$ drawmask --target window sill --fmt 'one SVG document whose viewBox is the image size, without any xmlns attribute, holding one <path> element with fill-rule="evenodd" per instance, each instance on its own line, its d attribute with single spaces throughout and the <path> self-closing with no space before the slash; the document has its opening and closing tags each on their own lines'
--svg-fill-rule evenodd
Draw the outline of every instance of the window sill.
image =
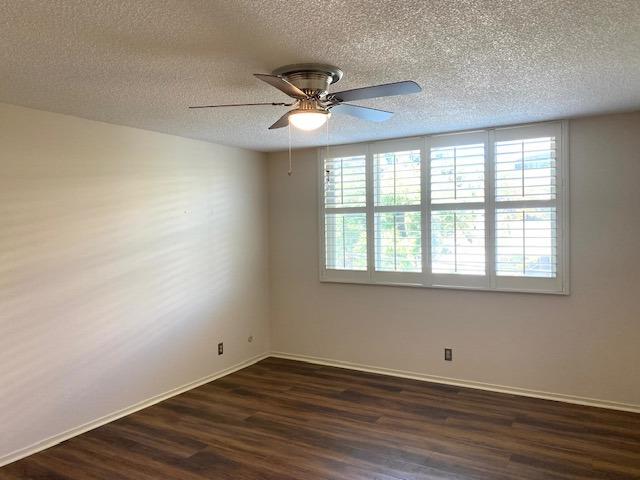
<svg viewBox="0 0 640 480">
<path fill-rule="evenodd" d="M 513 287 L 492 287 L 453 285 L 427 284 L 421 283 L 383 280 L 374 280 L 367 278 L 349 278 L 346 274 L 347 271 L 338 271 L 342 275 L 337 276 L 333 276 L 333 272 L 328 272 L 320 276 L 320 283 L 327 283 L 380 286 L 401 287 L 424 288 L 463 291 L 495 292 L 504 293 L 517 293 L 536 294 L 551 295 L 570 296 L 570 291 L 566 286 L 561 289 L 549 289 Z M 367 272 L 357 272 L 361 274 Z"/>
</svg>

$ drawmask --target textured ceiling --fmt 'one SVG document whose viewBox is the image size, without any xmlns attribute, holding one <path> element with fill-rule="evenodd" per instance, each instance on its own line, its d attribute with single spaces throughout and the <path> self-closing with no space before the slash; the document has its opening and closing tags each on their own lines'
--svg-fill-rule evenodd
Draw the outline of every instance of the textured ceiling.
<svg viewBox="0 0 640 480">
<path fill-rule="evenodd" d="M 267 73 L 280 65 L 304 62 L 334 63 L 346 72 L 336 90 L 410 79 L 422 84 L 422 94 L 359 102 L 363 105 L 397 111 L 392 119 L 379 125 L 335 114 L 331 120 L 331 143 L 342 143 L 640 108 L 640 0 L 415 0 L 411 1 L 175 0 L 1 0 L 0 5 L 0 101 L 264 151 L 287 148 L 287 129 L 268 131 L 267 127 L 286 111 L 285 107 L 250 107 L 234 109 L 188 111 L 186 106 L 196 104 L 287 100 L 285 95 L 252 77 L 253 72 Z M 324 132 L 293 133 L 294 146 L 319 145 L 326 141 Z"/>
</svg>

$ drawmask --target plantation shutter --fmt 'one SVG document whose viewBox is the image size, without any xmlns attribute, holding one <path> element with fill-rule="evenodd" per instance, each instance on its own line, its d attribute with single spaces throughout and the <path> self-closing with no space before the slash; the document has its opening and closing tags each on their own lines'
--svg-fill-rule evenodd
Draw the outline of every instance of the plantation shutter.
<svg viewBox="0 0 640 480">
<path fill-rule="evenodd" d="M 450 286 L 473 286 L 484 287 L 488 286 L 486 247 L 487 243 L 486 212 L 486 157 L 487 137 L 486 132 L 471 132 L 473 133 L 435 136 L 428 139 L 429 150 L 430 222 L 430 265 L 433 283 L 437 285 Z"/>
<path fill-rule="evenodd" d="M 324 197 L 324 241 L 325 261 L 322 268 L 331 270 L 367 272 L 367 253 L 366 170 L 366 151 L 342 151 L 336 150 L 335 155 L 324 159 L 322 167 Z"/>
<path fill-rule="evenodd" d="M 399 281 L 406 282 L 419 281 L 423 268 L 422 201 L 423 146 L 419 140 L 415 141 L 410 139 L 400 142 L 378 142 L 371 150 L 373 198 L 373 254 L 374 278 L 381 280 Z"/>
<path fill-rule="evenodd" d="M 566 123 L 548 123 L 465 132 L 333 147 L 320 151 L 320 278 L 327 281 L 551 293 L 568 293 L 567 258 L 568 214 Z"/>
<path fill-rule="evenodd" d="M 561 276 L 560 251 L 562 247 L 561 229 L 561 210 L 559 206 L 559 190 L 561 186 L 561 169 L 558 161 L 560 149 L 561 133 L 559 124 L 546 124 L 495 130 L 494 143 L 495 199 L 495 263 L 496 285 L 505 288 L 521 288 L 528 287 L 553 290 L 561 288 Z"/>
</svg>

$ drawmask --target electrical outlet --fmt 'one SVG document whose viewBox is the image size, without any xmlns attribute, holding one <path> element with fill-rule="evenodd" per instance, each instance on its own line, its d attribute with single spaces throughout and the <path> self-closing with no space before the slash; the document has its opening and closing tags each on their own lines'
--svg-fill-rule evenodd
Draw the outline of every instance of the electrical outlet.
<svg viewBox="0 0 640 480">
<path fill-rule="evenodd" d="M 444 351 L 444 360 L 447 361 L 452 361 L 452 349 L 450 348 L 445 348 Z"/>
<path fill-rule="evenodd" d="M 221 342 L 219 343 L 218 344 L 218 355 L 222 355 L 223 353 L 223 343 Z"/>
</svg>

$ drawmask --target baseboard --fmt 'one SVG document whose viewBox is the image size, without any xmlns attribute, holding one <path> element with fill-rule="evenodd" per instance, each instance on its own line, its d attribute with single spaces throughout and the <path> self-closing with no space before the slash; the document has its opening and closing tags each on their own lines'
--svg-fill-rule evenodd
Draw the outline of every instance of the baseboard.
<svg viewBox="0 0 640 480">
<path fill-rule="evenodd" d="M 123 417 L 200 386 L 244 368 L 270 356 L 266 353 L 251 358 L 247 360 L 197 380 L 173 389 L 102 417 L 48 438 L 8 454 L 0 457 L 0 467 L 8 464 L 53 446 L 59 443 Z"/>
<path fill-rule="evenodd" d="M 398 370 L 355 363 L 319 357 L 281 352 L 272 352 L 259 355 L 200 379 L 160 394 L 138 403 L 48 438 L 36 443 L 0 457 L 0 467 L 41 451 L 71 438 L 182 393 L 242 369 L 268 357 L 274 357 L 361 371 L 417 380 L 530 397 L 609 409 L 640 413 L 640 405 L 617 402 L 570 395 L 547 392 L 437 376 L 408 371 Z"/>
<path fill-rule="evenodd" d="M 510 394 L 582 405 L 616 410 L 640 413 L 640 405 L 617 402 L 563 394 L 485 383 L 424 374 L 415 372 L 398 370 L 355 363 L 319 357 L 281 352 L 271 352 L 272 357 L 294 360 L 317 364 L 366 372 L 393 376 L 423 381 L 450 385 Z"/>
</svg>

